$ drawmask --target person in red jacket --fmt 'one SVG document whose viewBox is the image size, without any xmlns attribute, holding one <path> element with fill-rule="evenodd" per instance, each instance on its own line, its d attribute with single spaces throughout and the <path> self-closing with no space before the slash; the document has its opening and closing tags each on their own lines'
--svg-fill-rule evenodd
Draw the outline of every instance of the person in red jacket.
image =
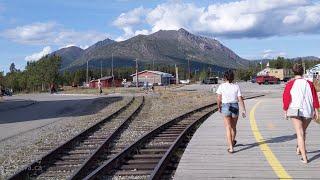
<svg viewBox="0 0 320 180">
<path fill-rule="evenodd" d="M 293 71 L 295 76 L 293 80 L 289 81 L 286 85 L 283 94 L 283 108 L 285 115 L 286 119 L 291 117 L 295 130 L 296 130 L 297 140 L 298 145 L 297 146 L 296 151 L 298 155 L 302 155 L 301 161 L 304 163 L 308 163 L 308 159 L 306 153 L 306 147 L 305 143 L 306 137 L 306 131 L 312 119 L 318 119 L 319 102 L 316 90 L 312 82 L 305 80 L 302 76 L 304 71 L 302 65 L 298 64 L 294 64 Z"/>
</svg>

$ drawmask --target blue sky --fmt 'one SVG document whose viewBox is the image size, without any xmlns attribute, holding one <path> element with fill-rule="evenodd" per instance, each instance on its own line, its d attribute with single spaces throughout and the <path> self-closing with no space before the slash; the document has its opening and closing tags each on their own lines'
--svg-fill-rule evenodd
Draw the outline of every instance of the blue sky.
<svg viewBox="0 0 320 180">
<path fill-rule="evenodd" d="M 76 45 L 85 48 L 99 40 L 109 38 L 121 41 L 138 34 L 149 34 L 162 29 L 178 29 L 182 27 L 193 33 L 216 38 L 243 58 L 254 59 L 265 57 L 271 58 L 278 56 L 292 57 L 303 56 L 320 56 L 320 2 L 310 0 L 247 0 L 243 1 L 225 0 L 200 0 L 196 1 L 186 0 L 116 0 L 112 1 L 100 0 L 52 0 L 48 1 L 38 0 L 23 1 L 19 0 L 0 0 L 0 71 L 7 71 L 11 62 L 15 63 L 18 68 L 23 68 L 28 60 L 36 60 L 43 55 L 67 46 Z"/>
</svg>

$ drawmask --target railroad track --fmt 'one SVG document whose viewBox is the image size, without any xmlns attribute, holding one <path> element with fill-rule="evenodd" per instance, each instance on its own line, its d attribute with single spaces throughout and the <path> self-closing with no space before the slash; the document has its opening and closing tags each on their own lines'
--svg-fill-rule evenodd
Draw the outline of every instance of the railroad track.
<svg viewBox="0 0 320 180">
<path fill-rule="evenodd" d="M 157 179 L 171 177 L 170 165 L 170 161 L 175 152 L 188 137 L 189 133 L 193 130 L 213 113 L 217 109 L 215 104 L 212 104 L 205 106 L 189 112 L 170 121 L 156 128 L 139 139 L 112 158 L 103 164 L 83 179 L 113 179 L 111 178 L 119 179 Z"/>
<path fill-rule="evenodd" d="M 91 168 L 95 164 L 99 165 L 98 160 L 106 160 L 112 157 L 113 153 L 108 153 L 108 157 L 103 156 L 107 153 L 105 151 L 111 147 L 115 140 L 128 126 L 128 125 L 140 111 L 144 104 L 144 96 L 139 98 L 132 98 L 131 101 L 111 115 L 87 129 L 83 131 L 60 146 L 50 152 L 9 178 L 10 179 L 66 179 L 80 176 L 81 174 L 86 175 L 83 170 L 87 173 L 90 172 L 87 168 L 89 164 Z"/>
<path fill-rule="evenodd" d="M 117 155 L 107 161 L 87 176 L 81 178 L 86 180 L 99 179 L 171 179 L 177 166 L 179 159 L 179 153 L 183 152 L 187 143 L 199 125 L 208 118 L 211 114 L 217 110 L 216 102 L 214 103 L 191 111 L 164 124 L 159 126 L 136 141 L 117 154 Z M 262 96 L 264 95 L 254 95 L 245 99 L 250 99 Z"/>
</svg>

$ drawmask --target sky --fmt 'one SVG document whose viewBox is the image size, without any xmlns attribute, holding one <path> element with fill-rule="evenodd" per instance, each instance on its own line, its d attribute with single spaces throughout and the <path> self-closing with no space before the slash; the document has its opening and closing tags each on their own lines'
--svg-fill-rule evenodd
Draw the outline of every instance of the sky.
<svg viewBox="0 0 320 180">
<path fill-rule="evenodd" d="M 250 59 L 273 58 L 280 56 L 286 57 L 311 56 L 320 57 L 320 0 L 199 0 L 195 1 L 187 0 L 56 0 L 45 1 L 41 0 L 0 0 L 0 71 L 7 72 L 11 63 L 14 62 L 19 69 L 23 69 L 28 61 L 36 61 L 46 54 L 64 47 L 75 45 L 84 49 L 98 41 L 109 38 L 119 41 L 125 40 L 139 34 L 150 34 L 160 30 L 176 30 L 183 28 L 192 33 L 217 39 L 243 58 Z"/>
</svg>

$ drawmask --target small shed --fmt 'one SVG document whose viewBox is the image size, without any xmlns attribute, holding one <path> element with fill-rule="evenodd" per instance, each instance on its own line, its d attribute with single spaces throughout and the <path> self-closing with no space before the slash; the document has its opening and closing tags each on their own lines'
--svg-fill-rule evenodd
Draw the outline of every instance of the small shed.
<svg viewBox="0 0 320 180">
<path fill-rule="evenodd" d="M 146 82 L 151 84 L 166 85 L 170 84 L 172 82 L 173 76 L 172 74 L 167 73 L 159 71 L 155 71 L 146 70 L 139 72 L 138 73 L 138 80 L 139 84 L 141 82 L 146 83 Z M 133 78 L 133 82 L 136 83 L 137 81 L 137 79 L 136 74 L 132 74 L 131 77 Z"/>
<path fill-rule="evenodd" d="M 103 77 L 99 79 L 93 80 L 90 81 L 89 86 L 91 88 L 98 88 L 98 83 L 100 79 L 102 87 L 103 88 L 112 87 L 112 83 L 113 77 L 111 76 L 105 76 L 107 77 Z M 116 87 L 120 87 L 121 85 L 122 80 L 116 79 L 114 79 L 114 86 Z"/>
</svg>

